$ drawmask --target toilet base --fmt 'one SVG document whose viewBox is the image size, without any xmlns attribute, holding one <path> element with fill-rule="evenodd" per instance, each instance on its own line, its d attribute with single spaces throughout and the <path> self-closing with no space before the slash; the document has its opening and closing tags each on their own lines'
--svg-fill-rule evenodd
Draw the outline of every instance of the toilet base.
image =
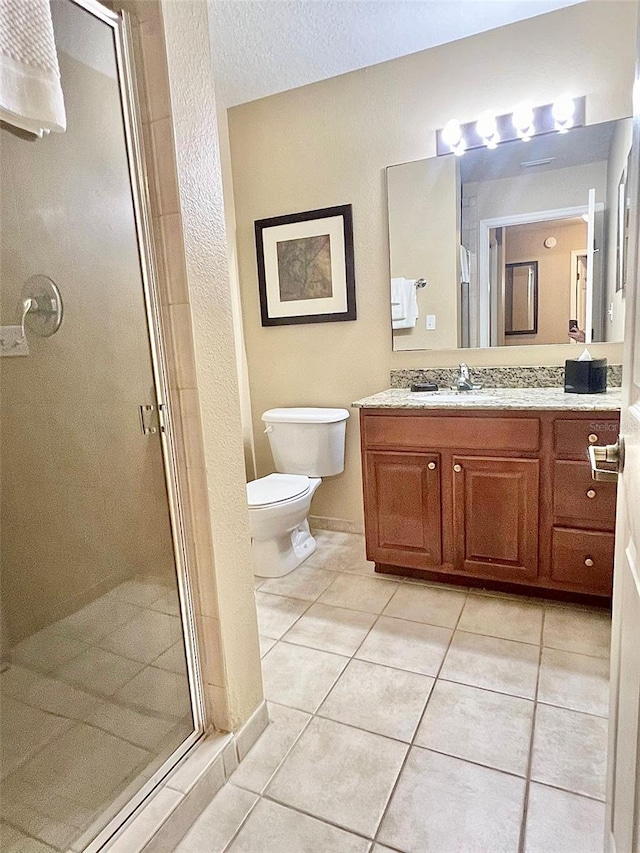
<svg viewBox="0 0 640 853">
<path fill-rule="evenodd" d="M 310 530 L 308 522 L 306 519 L 293 530 L 271 539 L 263 540 L 252 539 L 252 545 L 255 561 L 254 574 L 258 577 L 271 578 L 283 576 L 290 573 L 316 551 L 317 543 Z"/>
</svg>

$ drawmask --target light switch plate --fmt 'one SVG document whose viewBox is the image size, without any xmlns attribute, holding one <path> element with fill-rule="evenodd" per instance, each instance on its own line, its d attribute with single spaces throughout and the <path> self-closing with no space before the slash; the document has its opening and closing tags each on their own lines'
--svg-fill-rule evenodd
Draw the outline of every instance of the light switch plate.
<svg viewBox="0 0 640 853">
<path fill-rule="evenodd" d="M 0 357 L 15 356 L 27 356 L 29 352 L 27 340 L 23 333 L 22 327 L 17 324 L 12 326 L 4 326 L 0 327 Z"/>
<path fill-rule="evenodd" d="M 436 315 L 426 315 L 426 330 L 436 330 Z"/>
</svg>

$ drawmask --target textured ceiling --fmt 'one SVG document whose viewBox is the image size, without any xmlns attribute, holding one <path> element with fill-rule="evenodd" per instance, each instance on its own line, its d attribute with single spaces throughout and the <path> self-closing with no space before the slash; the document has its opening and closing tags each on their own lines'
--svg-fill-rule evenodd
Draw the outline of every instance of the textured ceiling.
<svg viewBox="0 0 640 853">
<path fill-rule="evenodd" d="M 395 58 L 577 3 L 584 0 L 208 0 L 218 100 L 223 106 L 232 106 Z"/>
</svg>

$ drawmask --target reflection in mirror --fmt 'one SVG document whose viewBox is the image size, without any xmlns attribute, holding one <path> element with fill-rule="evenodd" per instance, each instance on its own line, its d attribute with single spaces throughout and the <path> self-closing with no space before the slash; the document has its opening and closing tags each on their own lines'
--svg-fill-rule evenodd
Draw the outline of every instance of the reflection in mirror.
<svg viewBox="0 0 640 853">
<path fill-rule="evenodd" d="M 505 325 L 504 332 L 505 336 L 537 334 L 538 329 L 538 261 L 532 262 L 505 263 Z"/>
<path fill-rule="evenodd" d="M 393 323 L 393 350 L 438 349 L 623 340 L 624 316 L 625 177 L 631 144 L 631 119 L 624 119 L 533 138 L 528 142 L 517 141 L 502 143 L 494 151 L 485 148 L 468 151 L 461 157 L 446 155 L 387 168 L 391 279 L 411 281 L 424 278 L 428 285 L 415 291 L 416 307 L 409 323 Z"/>
</svg>

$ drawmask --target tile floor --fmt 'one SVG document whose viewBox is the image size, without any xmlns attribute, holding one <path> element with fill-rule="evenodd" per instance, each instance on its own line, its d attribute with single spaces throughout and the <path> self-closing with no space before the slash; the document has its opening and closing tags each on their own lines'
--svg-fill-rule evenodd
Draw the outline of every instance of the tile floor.
<svg viewBox="0 0 640 853">
<path fill-rule="evenodd" d="M 12 666 L 0 675 L 1 696 L 2 792 L 0 807 L 0 849 L 5 853 L 43 853 L 67 849 L 86 831 L 91 838 L 94 825 L 103 824 L 141 785 L 192 730 L 185 664 L 175 582 L 145 575 L 125 582 L 79 611 L 25 639 L 12 649 Z"/>
<path fill-rule="evenodd" d="M 373 565 L 364 559 L 363 537 L 320 531 L 318 551 L 289 577 L 256 582 L 265 689 L 272 723 L 178 847 L 178 853 L 456 853 L 602 853 L 606 745 L 609 618 L 599 611 L 373 575 Z"/>
</svg>

